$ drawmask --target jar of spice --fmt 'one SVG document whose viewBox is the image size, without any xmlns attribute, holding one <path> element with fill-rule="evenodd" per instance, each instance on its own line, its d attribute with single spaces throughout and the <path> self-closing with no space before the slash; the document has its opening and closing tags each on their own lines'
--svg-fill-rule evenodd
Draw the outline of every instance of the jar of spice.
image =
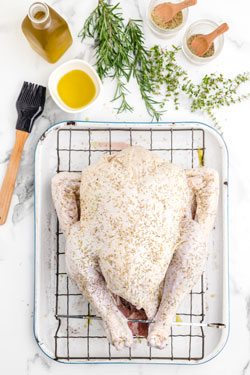
<svg viewBox="0 0 250 375">
<path fill-rule="evenodd" d="M 213 21 L 204 19 L 195 22 L 189 26 L 184 35 L 182 44 L 182 48 L 185 56 L 192 62 L 196 64 L 202 65 L 207 63 L 215 59 L 220 53 L 223 47 L 224 43 L 224 35 L 222 34 L 214 40 L 208 51 L 201 57 L 197 56 L 192 48 L 191 44 L 194 38 L 199 35 L 203 35 L 208 34 L 215 30 L 219 25 Z"/>
<path fill-rule="evenodd" d="M 177 13 L 173 19 L 166 23 L 156 14 L 155 10 L 157 7 L 159 5 L 170 1 L 158 0 L 151 0 L 149 4 L 147 15 L 147 19 L 149 26 L 154 33 L 158 36 L 162 38 L 169 38 L 177 34 L 183 27 L 186 23 L 188 16 L 188 8 L 186 8 L 181 11 Z M 171 3 L 179 3 L 184 0 L 172 0 Z"/>
</svg>

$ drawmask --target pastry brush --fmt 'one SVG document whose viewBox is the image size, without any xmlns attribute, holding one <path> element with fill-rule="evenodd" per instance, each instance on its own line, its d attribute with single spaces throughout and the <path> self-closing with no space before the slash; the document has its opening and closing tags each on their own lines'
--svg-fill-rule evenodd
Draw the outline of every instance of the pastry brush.
<svg viewBox="0 0 250 375">
<path fill-rule="evenodd" d="M 6 221 L 13 193 L 22 153 L 25 142 L 28 136 L 31 131 L 35 121 L 42 113 L 44 108 L 46 88 L 29 82 L 24 82 L 21 91 L 17 100 L 16 105 L 18 116 L 16 127 L 16 137 L 14 146 L 8 166 L 2 185 L 0 193 L 0 225 L 4 224 Z"/>
</svg>

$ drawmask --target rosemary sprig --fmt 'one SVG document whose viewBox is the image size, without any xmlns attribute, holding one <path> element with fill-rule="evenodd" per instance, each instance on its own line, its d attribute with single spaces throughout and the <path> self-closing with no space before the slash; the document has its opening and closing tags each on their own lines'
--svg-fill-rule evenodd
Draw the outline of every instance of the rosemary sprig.
<svg viewBox="0 0 250 375">
<path fill-rule="evenodd" d="M 97 71 L 102 80 L 107 77 L 111 77 L 117 81 L 117 85 L 115 94 L 113 100 L 121 99 L 121 105 L 118 111 L 121 112 L 124 110 L 132 110 L 132 107 L 126 102 L 126 96 L 128 91 L 123 80 L 125 77 L 125 82 L 128 81 L 131 74 L 130 53 L 130 44 L 124 33 L 124 20 L 119 10 L 119 3 L 113 6 L 103 0 L 99 0 L 98 5 L 86 20 L 82 29 L 79 34 L 80 35 L 82 42 L 87 36 L 95 39 L 95 51 Z"/>
<path fill-rule="evenodd" d="M 128 103 L 126 99 L 126 96 L 128 92 L 128 90 L 125 85 L 123 81 L 117 75 L 116 80 L 117 78 L 117 84 L 114 96 L 112 100 L 113 101 L 117 101 L 115 100 L 121 99 L 120 107 L 116 108 L 118 114 L 125 111 L 129 111 L 131 112 L 133 111 L 133 107 L 131 107 Z"/>
<path fill-rule="evenodd" d="M 132 74 L 138 83 L 142 99 L 145 103 L 147 111 L 153 119 L 159 120 L 162 112 L 154 107 L 159 103 L 150 96 L 153 93 L 149 76 L 150 70 L 150 65 L 148 61 L 148 51 L 144 45 L 144 37 L 139 23 L 142 21 L 130 20 L 125 28 L 124 24 L 124 20 L 119 10 L 119 3 L 114 6 L 110 5 L 104 0 L 99 0 L 98 5 L 86 20 L 82 29 L 79 34 L 82 41 L 88 36 L 95 39 L 95 51 L 97 71 L 102 80 L 107 77 L 111 77 L 116 80 L 116 89 L 112 101 L 120 100 L 120 106 L 116 108 L 118 113 L 125 111 L 132 111 L 133 107 L 128 103 L 127 98 L 128 91 L 126 84 L 130 79 Z"/>
<path fill-rule="evenodd" d="M 130 19 L 125 29 L 125 33 L 131 45 L 132 52 L 134 57 L 134 61 L 132 63 L 132 73 L 136 80 L 140 90 L 141 96 L 145 104 L 147 111 L 151 117 L 158 122 L 163 112 L 164 111 L 157 110 L 155 106 L 160 104 L 162 104 L 152 98 L 153 89 L 152 88 L 152 82 L 150 77 L 151 69 L 151 65 L 149 59 L 150 52 L 146 48 L 144 44 L 144 36 L 141 27 L 141 20 L 134 20 Z"/>
<path fill-rule="evenodd" d="M 156 45 L 150 51 L 146 48 L 140 20 L 129 20 L 128 24 L 124 27 L 124 20 L 120 11 L 119 3 L 112 7 L 107 0 L 99 0 L 98 5 L 86 20 L 82 29 L 79 34 L 83 41 L 87 36 L 95 39 L 94 47 L 95 51 L 97 71 L 102 80 L 107 77 L 112 77 L 116 82 L 116 89 L 112 101 L 120 101 L 117 109 L 118 113 L 125 111 L 133 111 L 133 107 L 128 103 L 127 98 L 128 91 L 127 84 L 133 75 L 139 87 L 142 99 L 150 116 L 159 121 L 166 103 L 172 98 L 176 111 L 179 107 L 179 97 L 182 92 L 190 99 L 190 108 L 191 112 L 201 111 L 206 113 L 211 119 L 215 127 L 220 128 L 214 113 L 215 109 L 235 103 L 250 97 L 250 94 L 239 95 L 238 90 L 242 83 L 250 80 L 250 73 L 239 74 L 233 79 L 227 79 L 221 74 L 217 75 L 213 73 L 203 77 L 200 83 L 194 84 L 188 76 L 187 72 L 175 61 L 179 48 L 174 46 L 170 50 L 164 49 Z M 156 101 L 155 97 L 161 98 Z"/>
</svg>

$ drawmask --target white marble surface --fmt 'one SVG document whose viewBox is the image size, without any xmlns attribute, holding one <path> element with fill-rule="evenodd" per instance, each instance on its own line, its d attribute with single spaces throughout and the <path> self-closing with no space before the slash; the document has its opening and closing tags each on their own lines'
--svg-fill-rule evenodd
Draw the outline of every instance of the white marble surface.
<svg viewBox="0 0 250 375">
<path fill-rule="evenodd" d="M 199 366 L 187 366 L 105 365 L 64 365 L 56 363 L 44 356 L 35 342 L 32 330 L 33 306 L 33 154 L 35 143 L 44 130 L 52 124 L 61 120 L 76 119 L 83 120 L 87 117 L 91 120 L 146 121 L 150 120 L 140 99 L 132 84 L 133 93 L 132 100 L 135 106 L 134 114 L 116 115 L 109 101 L 112 94 L 112 83 L 105 82 L 103 95 L 98 110 L 94 108 L 77 116 L 72 116 L 60 111 L 48 96 L 43 117 L 35 125 L 31 135 L 26 143 L 16 187 L 9 214 L 8 222 L 0 230 L 0 285 L 1 297 L 0 320 L 0 372 L 6 374 L 15 373 L 31 375 L 50 374 L 111 374 L 119 371 L 120 375 L 128 373 L 140 375 L 152 374 L 207 374 L 224 372 L 229 375 L 250 375 L 250 277 L 249 273 L 250 255 L 250 232 L 249 228 L 250 186 L 249 152 L 250 126 L 250 101 L 216 112 L 230 152 L 230 258 L 231 280 L 231 332 L 228 344 L 221 354 L 209 363 Z M 16 116 L 15 101 L 24 80 L 32 81 L 46 85 L 49 75 L 55 67 L 46 62 L 32 51 L 23 37 L 20 26 L 30 4 L 30 0 L 1 0 L 0 31 L 1 58 L 0 125 L 0 181 L 2 181 L 14 141 Z M 218 22 L 227 21 L 231 28 L 226 36 L 224 49 L 220 57 L 209 65 L 198 67 L 191 64 L 180 55 L 179 60 L 195 80 L 206 72 L 222 72 L 226 75 L 230 76 L 250 69 L 250 48 L 249 25 L 250 4 L 248 0 L 198 0 L 198 5 L 190 11 L 188 23 L 200 18 L 210 18 Z M 56 65 L 75 57 L 83 58 L 90 62 L 93 62 L 93 52 L 88 42 L 81 44 L 77 36 L 85 18 L 96 5 L 97 1 L 68 0 L 52 0 L 48 2 L 67 19 L 70 25 L 74 39 L 74 44 Z M 191 113 L 184 104 L 177 113 L 171 107 L 162 120 L 168 121 L 209 121 L 206 117 Z M 122 0 L 121 4 L 126 17 L 145 18 L 145 0 Z M 184 31 L 171 40 L 156 40 L 144 22 L 146 42 L 149 46 L 158 43 L 167 46 L 180 43 Z M 245 87 L 250 93 L 250 83 Z"/>
</svg>

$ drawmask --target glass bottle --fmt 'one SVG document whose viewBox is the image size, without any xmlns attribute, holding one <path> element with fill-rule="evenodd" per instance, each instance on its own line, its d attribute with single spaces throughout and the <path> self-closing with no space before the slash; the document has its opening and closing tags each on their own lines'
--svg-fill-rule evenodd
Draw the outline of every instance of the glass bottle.
<svg viewBox="0 0 250 375">
<path fill-rule="evenodd" d="M 56 63 L 59 59 L 72 44 L 72 37 L 68 26 L 65 20 L 53 9 L 43 2 L 35 2 L 30 7 L 27 15 L 22 23 L 22 30 L 30 45 L 34 50 L 50 63 Z"/>
</svg>

